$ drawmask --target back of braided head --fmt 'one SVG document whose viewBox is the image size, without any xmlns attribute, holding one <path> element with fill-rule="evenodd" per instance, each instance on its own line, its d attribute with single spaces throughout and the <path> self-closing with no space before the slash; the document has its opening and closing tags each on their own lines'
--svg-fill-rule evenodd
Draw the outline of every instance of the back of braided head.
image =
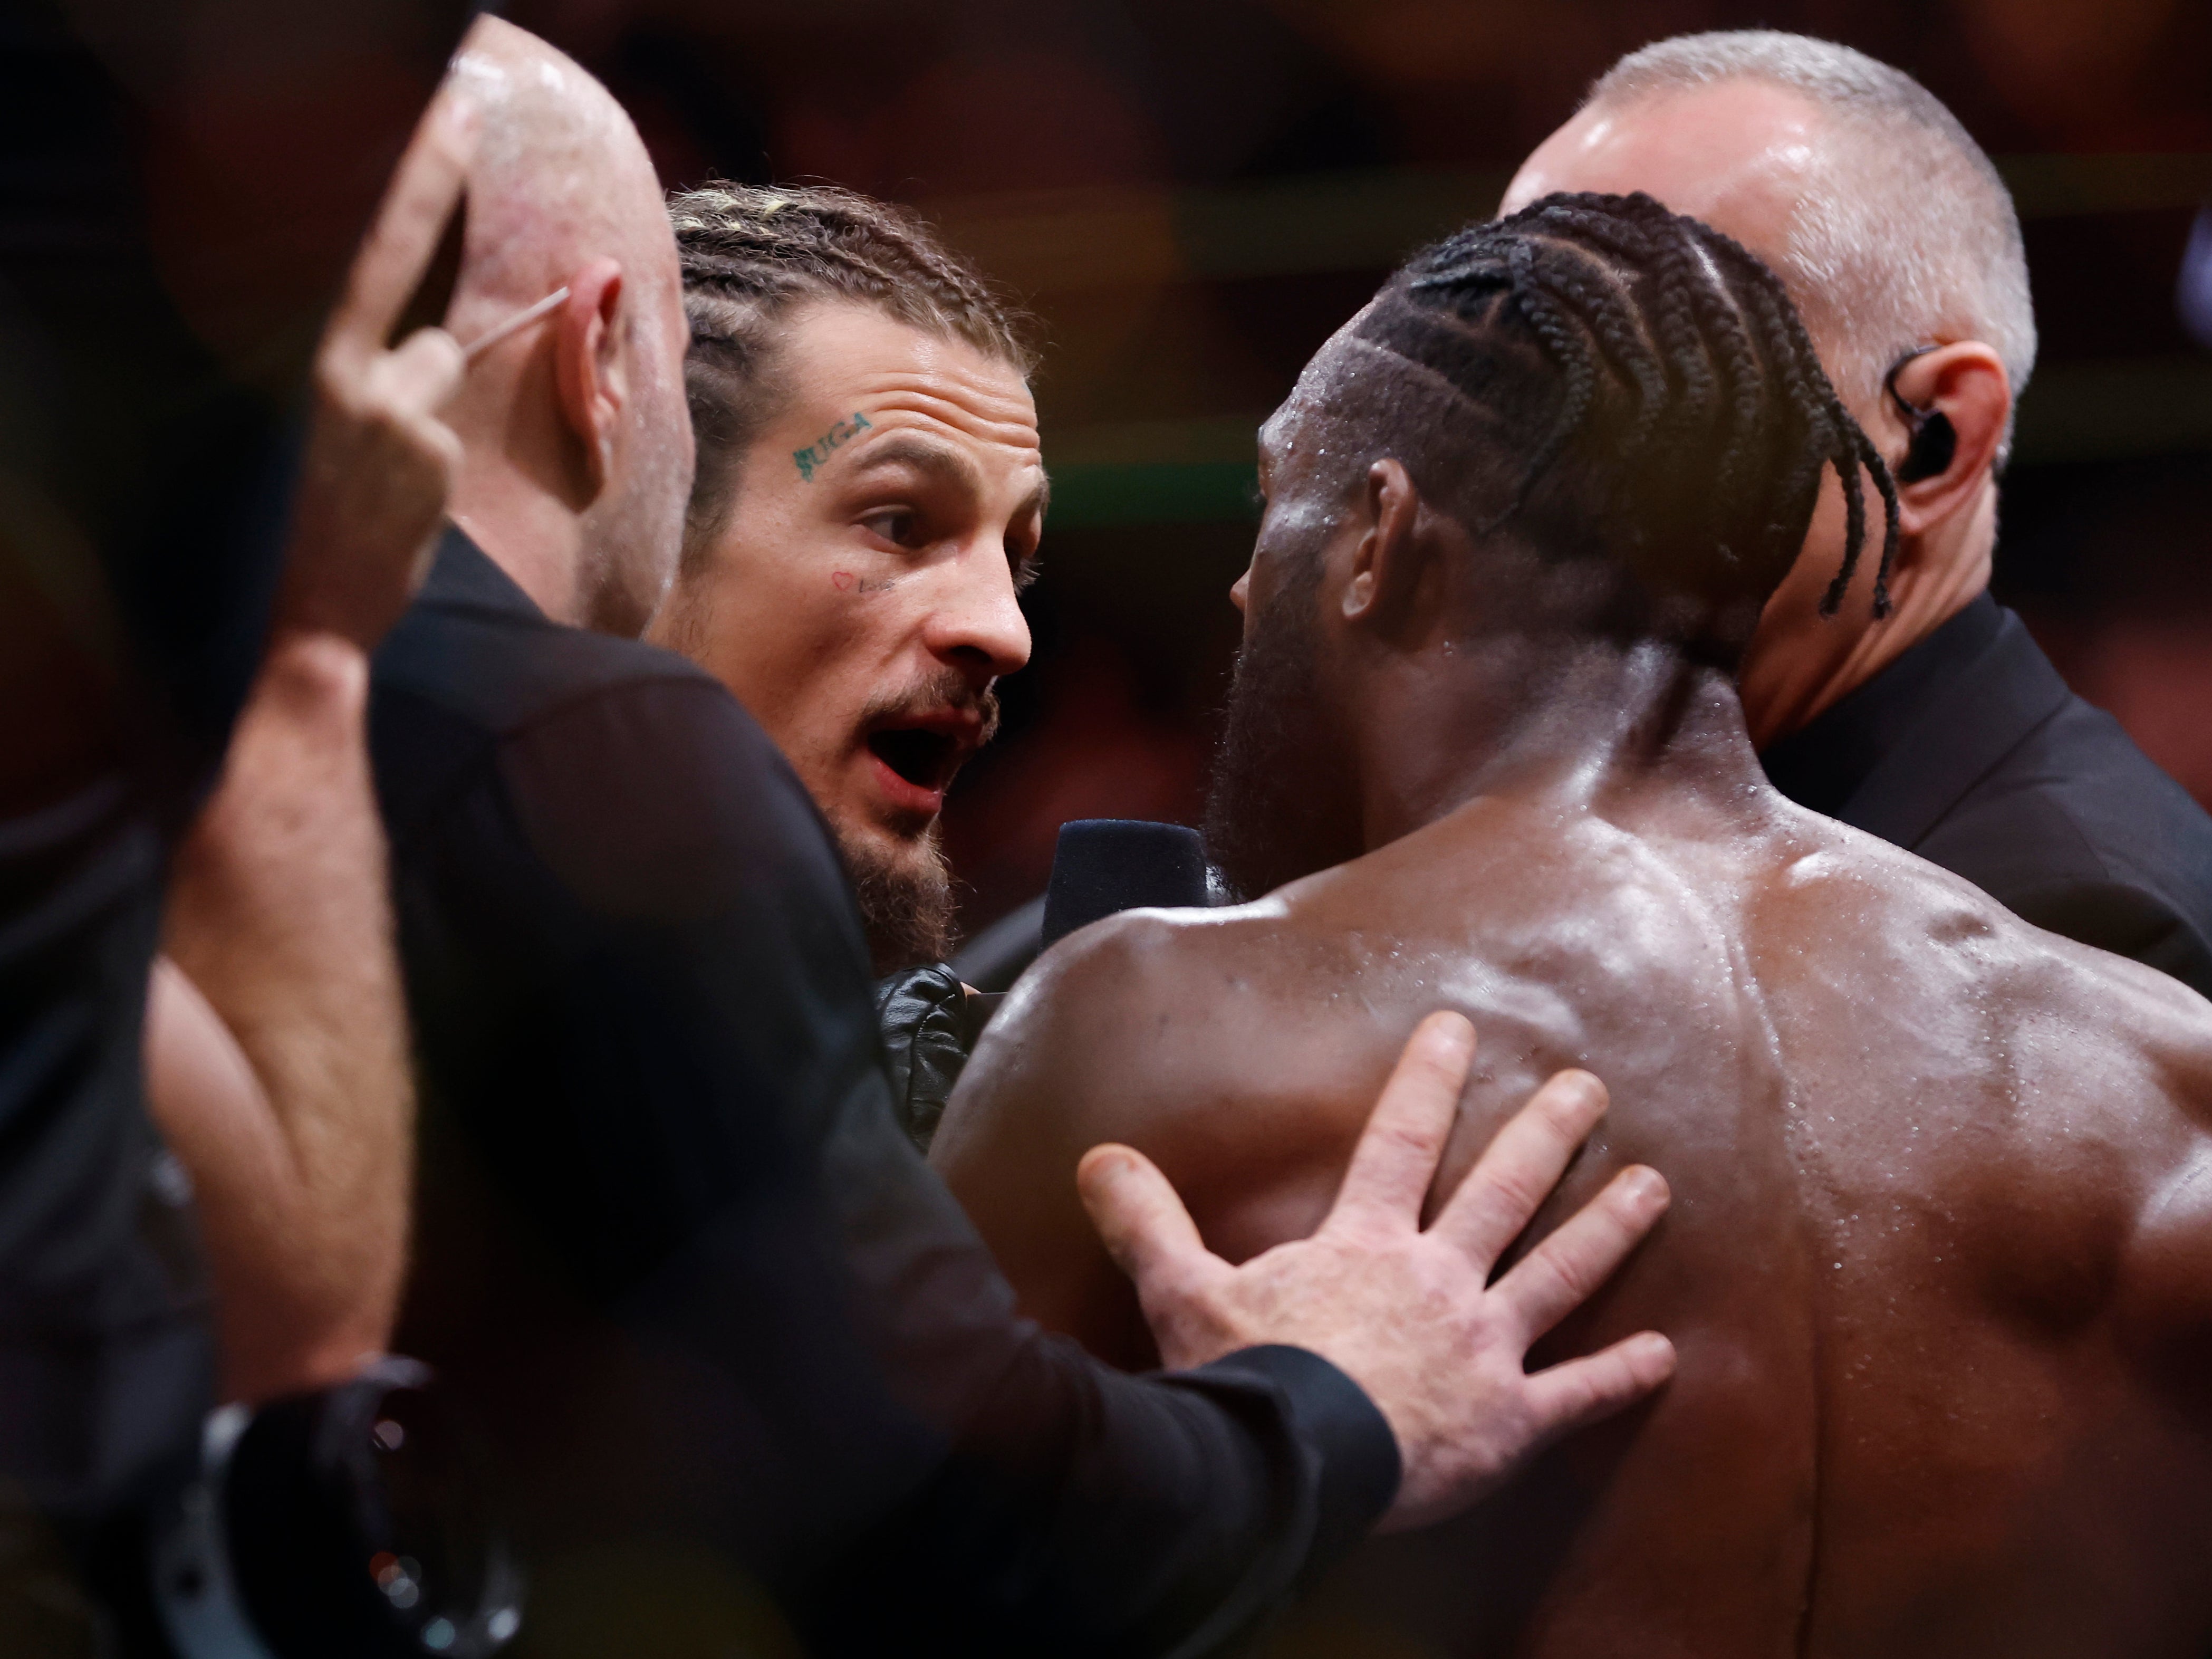
<svg viewBox="0 0 2212 1659">
<path fill-rule="evenodd" d="M 1425 394 L 1372 404 L 1382 424 L 1403 426 L 1413 406 L 1449 406 L 1429 433 L 1404 434 L 1416 478 L 1481 536 L 1504 528 L 1546 558 L 1602 557 L 1632 577 L 1644 617 L 1685 617 L 1689 642 L 1731 657 L 1802 546 L 1825 470 L 1832 466 L 1843 483 L 1848 520 L 1845 554 L 1823 601 L 1832 615 L 1848 587 L 1867 536 L 1861 469 L 1872 476 L 1886 509 L 1874 610 L 1883 616 L 1898 532 L 1895 488 L 1878 453 L 1838 398 L 1783 285 L 1759 259 L 1725 235 L 1641 195 L 1554 194 L 1509 217 L 1469 228 L 1413 257 L 1349 329 L 1351 339 L 1413 365 Z"/>
<path fill-rule="evenodd" d="M 777 404 L 775 356 L 787 313 L 808 302 L 840 301 L 868 305 L 926 332 L 961 340 L 1029 374 L 1036 363 L 1026 319 L 943 245 L 917 216 L 857 193 L 830 186 L 758 186 L 718 182 L 671 196 L 668 208 L 679 252 L 691 337 L 685 378 L 699 457 L 687 522 L 686 560 L 728 514 L 739 457 Z"/>
</svg>

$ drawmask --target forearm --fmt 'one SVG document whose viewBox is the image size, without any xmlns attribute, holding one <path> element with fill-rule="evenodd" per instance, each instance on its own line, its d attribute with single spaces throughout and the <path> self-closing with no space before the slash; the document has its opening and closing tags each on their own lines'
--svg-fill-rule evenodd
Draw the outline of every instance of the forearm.
<svg viewBox="0 0 2212 1659">
<path fill-rule="evenodd" d="M 1302 1351 L 1260 1348 L 1177 1377 L 1127 1377 L 1068 1350 L 1039 1357 L 1008 1377 L 992 1409 L 915 1497 L 836 1564 L 795 1611 L 813 1650 L 830 1655 L 879 1653 L 907 1641 L 978 1655 L 1051 1653 L 1073 1659 L 1190 1659 L 1232 1649 L 1369 1531 L 1389 1501 L 1397 1468 L 1387 1425 L 1346 1377 Z"/>
<path fill-rule="evenodd" d="M 904 1629 L 940 1632 L 966 1651 L 1120 1655 L 1207 1653 L 1252 1627 L 1307 1577 L 1362 1537 L 1390 1503 L 1399 1474 L 1389 1426 L 1348 1378 L 1310 1354 L 1256 1350 L 1173 1379 L 1128 1377 L 1019 1319 L 996 1265 L 939 1181 L 911 1155 L 865 1083 L 848 1097 L 829 1150 L 829 1170 L 859 1298 L 894 1389 L 952 1437 L 950 1455 L 933 1476 L 833 1571 L 805 1611 L 810 1637 L 826 1651 L 872 1652 Z"/>
<path fill-rule="evenodd" d="M 222 781 L 175 860 L 166 919 L 165 949 L 216 1019 L 191 1021 L 188 998 L 171 998 L 198 1034 L 199 1087 L 164 1086 L 161 1029 L 151 1051 L 156 1114 L 195 1180 L 221 1311 L 228 1392 L 254 1398 L 331 1379 L 388 1340 L 404 1265 L 414 1106 L 388 904 L 385 851 L 365 748 L 366 659 L 357 647 L 328 635 L 281 634 L 272 644 L 233 741 Z M 234 1043 L 234 1060 L 220 1056 L 223 1037 Z"/>
</svg>

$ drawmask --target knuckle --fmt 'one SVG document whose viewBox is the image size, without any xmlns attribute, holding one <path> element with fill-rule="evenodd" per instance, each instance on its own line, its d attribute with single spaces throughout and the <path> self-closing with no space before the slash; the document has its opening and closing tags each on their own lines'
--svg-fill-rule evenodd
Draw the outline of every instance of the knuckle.
<svg viewBox="0 0 2212 1659">
<path fill-rule="evenodd" d="M 1500 1223 L 1510 1222 L 1516 1231 L 1542 1205 L 1551 1188 L 1549 1183 L 1541 1182 L 1529 1172 L 1512 1164 L 1490 1171 L 1486 1184 Z"/>
<path fill-rule="evenodd" d="M 1632 1184 L 1615 1181 L 1592 1206 L 1594 1227 L 1601 1231 L 1608 1246 L 1624 1251 L 1646 1233 L 1657 1218 L 1658 1212 Z"/>
<path fill-rule="evenodd" d="M 1562 1147 L 1571 1148 L 1584 1139 L 1591 1120 L 1578 1095 L 1573 1091 L 1549 1085 L 1533 1102 L 1539 1127 Z"/>
<path fill-rule="evenodd" d="M 1599 1274 L 1589 1269 L 1586 1264 L 1571 1255 L 1556 1253 L 1535 1259 L 1540 1264 L 1540 1277 L 1537 1286 L 1548 1305 L 1564 1308 L 1576 1306 L 1584 1300 L 1595 1286 Z"/>
</svg>

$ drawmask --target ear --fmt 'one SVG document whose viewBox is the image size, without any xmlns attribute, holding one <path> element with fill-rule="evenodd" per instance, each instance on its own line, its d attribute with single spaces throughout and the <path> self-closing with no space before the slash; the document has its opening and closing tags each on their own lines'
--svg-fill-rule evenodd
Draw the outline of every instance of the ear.
<svg viewBox="0 0 2212 1659">
<path fill-rule="evenodd" d="M 1420 496 L 1402 463 L 1387 457 L 1370 465 L 1353 509 L 1359 533 L 1341 604 L 1346 623 L 1392 630 L 1411 605 L 1428 562 L 1416 532 L 1421 508 Z"/>
<path fill-rule="evenodd" d="M 588 263 L 568 279 L 569 296 L 558 314 L 555 330 L 556 392 L 562 417 L 580 444 L 595 495 L 607 487 L 613 467 L 615 439 L 627 394 L 617 324 L 624 279 L 618 263 L 603 257 Z"/>
<path fill-rule="evenodd" d="M 2012 408 L 2011 387 L 2001 358 L 1985 343 L 1969 340 L 1940 347 L 1905 362 L 1891 381 L 1896 398 L 1884 398 L 1885 450 L 1894 473 L 1905 470 L 1919 476 L 1898 480 L 1901 532 L 1906 538 L 1922 537 L 1959 513 L 1972 512 L 1996 461 Z M 1953 439 L 1945 459 L 1940 428 L 1930 429 L 1937 420 L 1948 423 Z M 1911 447 L 1915 421 L 1924 435 L 1917 452 Z M 1917 453 L 1921 466 L 1905 469 L 1904 462 Z"/>
</svg>

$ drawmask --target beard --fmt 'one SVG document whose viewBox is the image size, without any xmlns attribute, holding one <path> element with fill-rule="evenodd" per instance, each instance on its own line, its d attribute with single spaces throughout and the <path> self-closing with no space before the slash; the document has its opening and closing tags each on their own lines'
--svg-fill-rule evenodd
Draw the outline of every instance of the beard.
<svg viewBox="0 0 2212 1659">
<path fill-rule="evenodd" d="M 593 630 L 626 638 L 643 637 L 665 598 L 680 561 L 690 474 L 682 459 L 690 451 L 665 407 L 655 418 L 642 415 L 630 441 L 636 461 L 627 489 L 593 505 L 586 517 L 586 564 L 581 575 L 584 624 Z"/>
<path fill-rule="evenodd" d="M 1238 900 L 1249 900 L 1358 853 L 1357 846 L 1328 852 L 1334 840 L 1321 805 L 1332 792 L 1318 787 L 1328 728 L 1315 692 L 1316 647 L 1313 616 L 1321 566 L 1317 557 L 1255 618 L 1236 663 L 1211 777 L 1204 834 L 1210 859 Z"/>
<path fill-rule="evenodd" d="M 833 823 L 869 941 L 874 972 L 878 978 L 906 968 L 944 961 L 952 948 L 955 903 L 949 864 L 941 845 L 941 823 L 933 817 L 908 835 L 860 834 Z M 981 721 L 975 748 L 987 745 L 998 729 L 1000 707 L 994 690 L 978 690 L 957 671 L 945 671 L 904 691 L 874 700 L 861 717 L 865 727 L 906 712 L 951 707 L 972 710 Z"/>
<path fill-rule="evenodd" d="M 839 834 L 838 838 L 869 943 L 874 975 L 879 978 L 906 968 L 942 961 L 951 952 L 955 906 L 949 864 L 943 851 L 938 826 L 933 823 L 918 837 L 887 849 L 879 840 Z"/>
</svg>

